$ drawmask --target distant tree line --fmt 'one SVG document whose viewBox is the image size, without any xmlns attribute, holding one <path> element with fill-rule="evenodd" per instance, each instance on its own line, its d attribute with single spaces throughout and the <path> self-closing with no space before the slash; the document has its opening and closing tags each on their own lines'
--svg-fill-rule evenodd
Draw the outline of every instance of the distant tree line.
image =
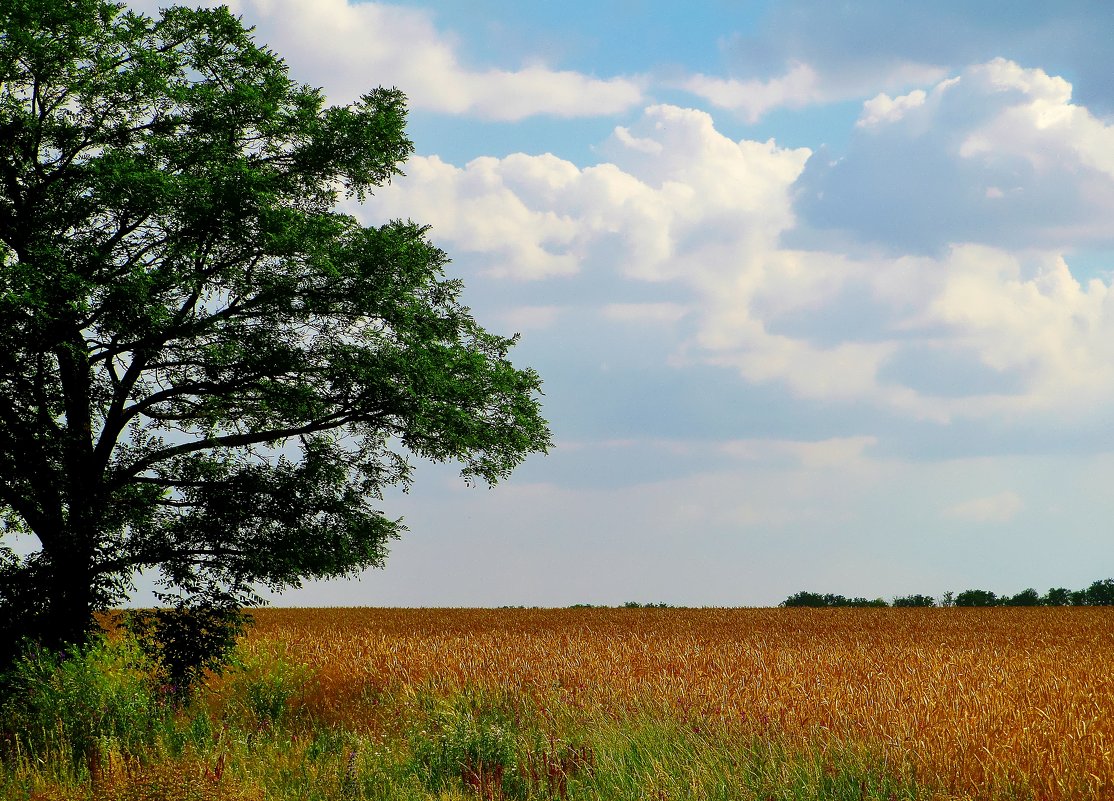
<svg viewBox="0 0 1114 801">
<path fill-rule="evenodd" d="M 605 604 L 577 603 L 567 607 L 571 609 L 614 608 L 639 609 L 658 609 L 677 608 L 670 604 L 663 602 L 653 602 L 643 603 L 635 601 L 628 601 L 617 607 L 611 607 Z"/>
<path fill-rule="evenodd" d="M 1114 579 L 1104 579 L 1093 582 L 1087 589 L 1073 590 L 1058 587 L 1049 589 L 1043 596 L 1031 587 L 1013 595 L 998 595 L 990 590 L 970 589 L 959 593 L 945 592 L 939 602 L 933 597 L 920 594 L 896 597 L 889 602 L 882 598 L 869 599 L 861 597 L 848 598 L 837 594 L 824 594 L 802 591 L 789 596 L 780 606 L 791 607 L 833 608 L 840 607 L 936 607 L 1049 606 L 1114 606 Z"/>
</svg>

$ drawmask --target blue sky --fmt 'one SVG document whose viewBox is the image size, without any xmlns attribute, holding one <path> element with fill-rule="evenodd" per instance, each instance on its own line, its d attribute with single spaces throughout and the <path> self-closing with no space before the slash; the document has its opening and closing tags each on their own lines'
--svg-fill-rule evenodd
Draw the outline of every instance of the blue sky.
<svg viewBox="0 0 1114 801">
<path fill-rule="evenodd" d="M 231 5 L 290 66 L 293 75 L 345 103 L 376 84 L 397 85 L 409 96 L 415 154 L 401 179 L 351 211 L 370 225 L 396 216 L 426 222 L 467 286 L 466 301 L 489 330 L 523 334 L 515 360 L 542 373 L 556 447 L 495 488 L 466 488 L 452 466 L 422 465 L 411 493 L 386 498 L 385 511 L 405 517 L 411 532 L 394 545 L 386 567 L 353 580 L 312 584 L 276 599 L 280 604 L 478 606 L 662 601 L 690 605 L 770 605 L 801 589 L 875 597 L 984 588 L 998 592 L 1082 586 L 1114 574 L 1114 8 L 1109 2 L 754 2 L 376 3 L 345 0 L 239 0 Z"/>
</svg>

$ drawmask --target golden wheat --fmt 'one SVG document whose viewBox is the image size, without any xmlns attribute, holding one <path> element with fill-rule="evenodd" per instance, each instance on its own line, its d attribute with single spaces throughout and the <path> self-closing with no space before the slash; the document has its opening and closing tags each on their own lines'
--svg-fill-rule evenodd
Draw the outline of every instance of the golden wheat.
<svg viewBox="0 0 1114 801">
<path fill-rule="evenodd" d="M 774 737 L 791 744 L 861 746 L 899 771 L 953 793 L 992 797 L 1021 791 L 1047 799 L 1114 797 L 1114 609 L 1012 609 L 855 610 L 597 609 L 549 610 L 386 610 L 372 609 L 260 610 L 245 648 L 268 648 L 283 642 L 287 655 L 308 666 L 315 675 L 314 691 L 305 701 L 317 714 L 353 725 L 372 724 L 376 698 L 385 693 L 428 692 L 448 694 L 470 688 L 518 694 L 548 714 L 583 721 L 666 714 L 691 725 L 732 735 Z"/>
</svg>

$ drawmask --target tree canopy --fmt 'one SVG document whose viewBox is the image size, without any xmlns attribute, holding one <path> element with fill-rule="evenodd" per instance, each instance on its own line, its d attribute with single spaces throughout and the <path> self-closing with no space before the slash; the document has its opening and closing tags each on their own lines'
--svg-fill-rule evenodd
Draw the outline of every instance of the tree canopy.
<svg viewBox="0 0 1114 801">
<path fill-rule="evenodd" d="M 78 641 L 94 626 L 93 613 L 126 598 L 136 571 L 159 567 L 166 596 L 250 603 L 260 585 L 277 590 L 378 565 L 403 525 L 378 508 L 384 487 L 410 483 L 413 457 L 461 462 L 465 479 L 496 483 L 529 453 L 547 450 L 550 432 L 540 413 L 540 376 L 508 361 L 514 338 L 487 333 L 460 301 L 461 283 L 446 277 L 447 255 L 431 243 L 426 228 L 406 220 L 369 227 L 337 209 L 342 198 L 359 198 L 391 181 L 414 148 L 405 133 L 405 97 L 397 89 L 374 89 L 349 106 L 327 106 L 322 91 L 293 82 L 286 66 L 226 9 L 169 8 L 152 19 L 103 0 L 13 0 L 0 6 L 0 522 L 0 641 L 27 634 L 50 645 Z M 14 534 L 39 548 L 10 548 Z"/>
</svg>

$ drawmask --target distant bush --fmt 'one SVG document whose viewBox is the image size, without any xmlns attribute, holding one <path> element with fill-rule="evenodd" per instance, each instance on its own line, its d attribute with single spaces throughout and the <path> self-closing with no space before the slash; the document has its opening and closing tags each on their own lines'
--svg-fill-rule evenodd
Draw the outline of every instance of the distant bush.
<svg viewBox="0 0 1114 801">
<path fill-rule="evenodd" d="M 896 597 L 893 599 L 892 606 L 897 607 L 932 607 L 936 606 L 936 602 L 934 598 L 930 596 L 918 594 Z"/>
<path fill-rule="evenodd" d="M 577 603 L 571 605 L 566 608 L 573 609 L 609 609 L 613 608 L 624 609 L 663 609 L 684 608 L 686 607 L 679 607 L 663 602 L 653 602 L 643 603 L 635 601 L 628 601 L 616 607 L 612 607 L 605 604 Z"/>
<path fill-rule="evenodd" d="M 970 589 L 959 593 L 955 596 L 954 605 L 958 607 L 988 607 L 998 605 L 998 597 L 994 592 L 976 589 Z"/>
<path fill-rule="evenodd" d="M 829 605 L 826 601 L 826 596 L 816 593 L 805 591 L 801 591 L 788 597 L 781 604 L 782 607 L 824 607 Z"/>
<path fill-rule="evenodd" d="M 834 594 L 822 594 L 805 591 L 801 591 L 791 596 L 781 603 L 781 607 L 801 607 L 824 608 L 851 607 L 887 607 L 889 603 L 880 598 L 871 600 L 862 597 L 848 598 L 842 595 Z"/>
<path fill-rule="evenodd" d="M 849 600 L 846 606 L 859 607 L 884 608 L 889 606 L 888 602 L 881 598 L 868 599 L 861 597 L 857 597 Z"/>
<path fill-rule="evenodd" d="M 1002 599 L 1001 604 L 1009 606 L 1037 606 L 1041 605 L 1041 597 L 1034 588 L 1028 588 L 1007 599 Z"/>
</svg>

